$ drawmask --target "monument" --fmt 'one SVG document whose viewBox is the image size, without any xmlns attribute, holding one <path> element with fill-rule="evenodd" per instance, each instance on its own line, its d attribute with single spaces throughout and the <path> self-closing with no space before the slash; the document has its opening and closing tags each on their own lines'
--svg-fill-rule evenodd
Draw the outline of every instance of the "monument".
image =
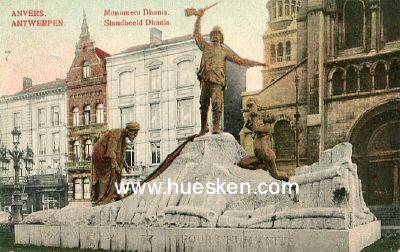
<svg viewBox="0 0 400 252">
<path fill-rule="evenodd" d="M 263 65 L 260 63 L 240 58 L 234 52 L 222 47 L 223 35 L 218 27 L 211 32 L 211 46 L 200 36 L 200 20 L 206 9 L 186 9 L 186 15 L 197 15 L 195 36 L 199 46 L 204 52 L 199 74 L 201 85 L 201 130 L 197 137 L 192 136 L 177 148 L 142 185 L 145 190 L 136 189 L 130 196 L 116 202 L 85 209 L 66 209 L 36 212 L 26 217 L 23 222 L 15 227 L 15 243 L 71 248 L 135 251 L 359 251 L 380 238 L 380 224 L 366 206 L 362 194 L 361 182 L 357 174 L 357 165 L 352 162 L 352 146 L 348 143 L 343 143 L 321 153 L 318 162 L 308 166 L 298 167 L 290 178 L 276 168 L 274 154 L 269 146 L 272 118 L 263 117 L 258 113 L 256 101 L 248 104 L 251 111 L 247 127 L 251 128 L 255 135 L 255 157 L 247 156 L 244 150 L 229 133 L 221 133 L 219 125 L 225 74 L 224 67 L 226 59 L 248 66 Z M 210 99 L 213 109 L 213 134 L 208 134 L 207 115 Z M 270 184 L 268 193 L 260 190 Z M 271 185 L 280 186 L 280 190 L 272 189 Z M 210 182 L 217 186 L 210 190 Z M 160 190 L 150 190 L 155 186 Z"/>
<path fill-rule="evenodd" d="M 229 133 L 223 133 L 218 135 L 208 134 L 188 142 L 166 170 L 153 179 L 149 184 L 160 183 L 166 184 L 172 182 L 185 185 L 197 182 L 204 184 L 218 180 L 222 184 L 248 182 L 252 191 L 244 194 L 168 194 L 165 187 L 157 194 L 152 194 L 147 191 L 142 194 L 133 194 L 117 202 L 86 209 L 66 209 L 37 212 L 26 217 L 22 224 L 16 226 L 15 236 L 16 243 L 71 248 L 84 248 L 135 251 L 218 251 L 222 250 L 243 251 L 267 250 L 272 251 L 358 251 L 380 238 L 380 224 L 366 206 L 362 196 L 361 183 L 357 175 L 357 165 L 351 162 L 352 146 L 347 142 L 321 153 L 319 162 L 312 165 L 297 168 L 295 176 L 290 177 L 289 182 L 299 184 L 299 194 L 256 194 L 257 184 L 278 182 L 263 170 L 254 171 L 243 169 L 236 165 L 246 154 L 243 149 Z"/>
</svg>

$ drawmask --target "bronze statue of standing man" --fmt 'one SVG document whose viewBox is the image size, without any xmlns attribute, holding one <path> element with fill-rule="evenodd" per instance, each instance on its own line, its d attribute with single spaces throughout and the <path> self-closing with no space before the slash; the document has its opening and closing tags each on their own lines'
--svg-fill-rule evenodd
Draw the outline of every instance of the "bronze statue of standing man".
<svg viewBox="0 0 400 252">
<path fill-rule="evenodd" d="M 210 33 L 210 44 L 205 40 L 201 34 L 201 19 L 205 12 L 205 11 L 213 6 L 198 10 L 192 9 L 185 9 L 185 15 L 189 16 L 195 15 L 197 18 L 194 29 L 194 37 L 198 46 L 203 53 L 200 68 L 197 74 L 201 87 L 200 103 L 201 119 L 201 129 L 197 136 L 205 135 L 209 131 L 208 127 L 207 118 L 211 98 L 212 114 L 213 134 L 218 134 L 221 132 L 220 125 L 220 120 L 224 101 L 225 79 L 226 60 L 227 60 L 246 67 L 265 66 L 264 63 L 242 58 L 233 51 L 223 46 L 224 38 L 222 30 L 219 26 L 215 26 Z"/>
</svg>

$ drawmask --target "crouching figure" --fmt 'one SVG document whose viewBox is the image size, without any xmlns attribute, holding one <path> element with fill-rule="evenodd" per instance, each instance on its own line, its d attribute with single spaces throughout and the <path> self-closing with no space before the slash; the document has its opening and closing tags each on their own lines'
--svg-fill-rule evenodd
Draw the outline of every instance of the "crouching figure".
<svg viewBox="0 0 400 252">
<path fill-rule="evenodd" d="M 287 173 L 283 171 L 278 170 L 275 162 L 276 156 L 274 152 L 270 147 L 271 140 L 272 134 L 272 123 L 276 122 L 273 117 L 267 114 L 263 114 L 258 111 L 258 103 L 256 99 L 250 98 L 246 105 L 250 112 L 249 118 L 244 126 L 253 132 L 253 147 L 255 156 L 245 156 L 239 161 L 238 165 L 243 168 L 253 170 L 261 169 L 269 172 L 273 178 L 280 180 L 288 181 L 289 177 Z"/>
</svg>

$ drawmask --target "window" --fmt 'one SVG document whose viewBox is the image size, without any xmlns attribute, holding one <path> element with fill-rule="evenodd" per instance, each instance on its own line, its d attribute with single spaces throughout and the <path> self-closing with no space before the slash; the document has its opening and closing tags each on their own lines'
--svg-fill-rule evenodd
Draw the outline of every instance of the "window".
<svg viewBox="0 0 400 252">
<path fill-rule="evenodd" d="M 39 162 L 39 166 L 40 172 L 41 174 L 45 174 L 46 172 L 46 161 L 44 160 L 40 160 Z"/>
<path fill-rule="evenodd" d="M 389 86 L 392 88 L 400 87 L 400 65 L 399 60 L 396 59 L 395 61 L 394 59 L 390 66 L 389 75 Z"/>
<path fill-rule="evenodd" d="M 90 160 L 92 155 L 92 141 L 89 139 L 85 141 L 85 158 L 86 160 Z"/>
<path fill-rule="evenodd" d="M 75 161 L 80 161 L 80 145 L 79 141 L 75 141 L 73 145 L 74 149 Z"/>
<path fill-rule="evenodd" d="M 82 179 L 80 178 L 76 178 L 74 181 L 74 199 L 82 199 Z"/>
<path fill-rule="evenodd" d="M 346 93 L 354 93 L 357 91 L 358 85 L 357 80 L 358 82 L 358 78 L 356 69 L 353 67 L 351 67 L 347 70 L 346 75 Z"/>
<path fill-rule="evenodd" d="M 290 16 L 290 11 L 289 0 L 285 0 L 285 16 Z"/>
<path fill-rule="evenodd" d="M 99 124 L 103 124 L 104 122 L 104 108 L 103 103 L 102 105 L 101 103 L 97 105 L 96 110 L 96 123 Z"/>
<path fill-rule="evenodd" d="M 274 141 L 275 153 L 277 158 L 293 158 L 294 156 L 294 133 L 291 127 L 289 122 L 284 120 L 279 120 L 281 121 L 276 122 L 274 126 Z"/>
<path fill-rule="evenodd" d="M 189 86 L 194 84 L 194 70 L 192 61 L 191 61 L 185 60 L 187 61 L 183 61 L 178 64 L 178 81 L 177 86 Z"/>
<path fill-rule="evenodd" d="M 128 122 L 133 121 L 134 119 L 134 107 L 132 106 L 128 107 L 126 107 L 120 108 L 121 124 L 121 128 L 124 128 Z"/>
<path fill-rule="evenodd" d="M 84 124 L 86 125 L 90 125 L 91 121 L 91 109 L 90 105 L 86 105 L 84 108 Z"/>
<path fill-rule="evenodd" d="M 83 64 L 83 78 L 90 78 L 91 76 L 91 69 L 90 65 L 88 61 L 85 61 Z"/>
<path fill-rule="evenodd" d="M 293 0 L 291 3 L 291 13 L 293 16 L 296 12 L 295 8 L 296 10 L 296 1 Z"/>
<path fill-rule="evenodd" d="M 135 156 L 134 145 L 131 141 L 130 142 L 128 138 L 127 141 L 127 147 L 125 155 L 126 163 L 127 161 L 128 166 L 134 166 L 135 162 Z"/>
<path fill-rule="evenodd" d="M 156 91 L 160 90 L 161 77 L 160 72 L 160 68 L 152 68 L 154 69 L 150 69 L 150 91 Z"/>
<path fill-rule="evenodd" d="M 277 17 L 276 8 L 276 2 L 274 2 L 272 6 L 272 17 L 275 19 Z"/>
<path fill-rule="evenodd" d="M 52 113 L 51 111 L 52 119 L 52 126 L 58 126 L 60 123 L 60 118 L 59 107 L 57 106 L 53 106 L 51 109 Z"/>
<path fill-rule="evenodd" d="M 179 100 L 177 104 L 178 106 L 178 120 L 177 122 L 178 126 L 191 126 L 192 124 L 192 119 L 193 111 L 192 107 L 193 103 L 193 99 L 187 99 L 183 100 Z"/>
<path fill-rule="evenodd" d="M 400 17 L 399 12 L 400 14 L 400 8 L 399 1 L 397 0 L 383 0 L 385 1 L 380 1 L 381 5 L 382 12 L 383 26 L 382 24 L 383 30 L 383 37 L 386 42 L 398 40 L 400 39 Z"/>
<path fill-rule="evenodd" d="M 58 159 L 53 159 L 53 169 L 57 172 L 61 172 L 60 168 L 61 168 L 60 164 L 60 160 Z"/>
<path fill-rule="evenodd" d="M 14 128 L 15 128 L 19 130 L 21 130 L 21 113 L 19 112 L 17 112 L 13 114 L 13 124 Z"/>
<path fill-rule="evenodd" d="M 278 45 L 277 53 L 278 57 L 277 58 L 277 62 L 282 62 L 283 60 L 283 45 L 284 44 L 280 43 Z"/>
<path fill-rule="evenodd" d="M 345 44 L 346 48 L 352 48 L 359 47 L 363 45 L 363 34 L 364 12 L 364 7 L 362 2 L 358 0 L 349 0 L 345 3 L 344 10 L 345 32 Z"/>
<path fill-rule="evenodd" d="M 52 134 L 52 141 L 53 153 L 60 153 L 60 141 L 59 134 L 60 133 L 56 132 Z"/>
<path fill-rule="evenodd" d="M 278 13 L 279 17 L 282 17 L 283 15 L 283 3 L 284 2 L 280 1 L 278 3 Z"/>
<path fill-rule="evenodd" d="M 275 63 L 276 61 L 276 51 L 275 44 L 272 44 L 270 47 L 270 53 L 271 57 L 270 61 L 271 63 Z"/>
<path fill-rule="evenodd" d="M 74 107 L 73 112 L 73 126 L 79 126 L 80 122 L 79 109 L 78 107 Z"/>
<path fill-rule="evenodd" d="M 287 41 L 285 45 L 285 59 L 286 61 L 290 61 L 291 59 L 291 42 L 289 41 Z"/>
<path fill-rule="evenodd" d="M 386 75 L 386 68 L 384 63 L 382 62 L 378 62 L 375 68 L 375 89 L 385 89 L 386 87 L 387 82 Z"/>
<path fill-rule="evenodd" d="M 160 129 L 160 104 L 156 103 L 158 104 L 150 104 L 150 129 Z"/>
<path fill-rule="evenodd" d="M 360 91 L 363 92 L 371 90 L 372 86 L 372 78 L 371 76 L 370 67 L 366 65 L 364 65 L 360 72 Z"/>
<path fill-rule="evenodd" d="M 45 126 L 45 110 L 44 108 L 40 108 L 39 110 L 38 108 L 38 127 L 41 128 Z"/>
<path fill-rule="evenodd" d="M 131 90 L 131 72 L 127 71 L 128 72 L 122 72 L 119 76 L 119 94 L 122 95 L 126 95 L 131 94 L 133 90 Z"/>
<path fill-rule="evenodd" d="M 83 179 L 83 199 L 90 199 L 90 181 L 88 177 L 87 177 Z"/>
<path fill-rule="evenodd" d="M 339 95 L 343 94 L 344 90 L 344 83 L 343 74 L 344 74 L 342 70 L 339 69 L 335 71 L 332 77 L 332 95 Z"/>
<path fill-rule="evenodd" d="M 38 138 L 39 148 L 39 154 L 41 155 L 45 155 L 46 153 L 46 135 L 44 134 L 39 134 L 39 140 Z"/>
<path fill-rule="evenodd" d="M 154 142 L 152 143 L 151 144 L 151 163 L 154 164 L 159 164 L 160 162 L 160 142 Z"/>
</svg>

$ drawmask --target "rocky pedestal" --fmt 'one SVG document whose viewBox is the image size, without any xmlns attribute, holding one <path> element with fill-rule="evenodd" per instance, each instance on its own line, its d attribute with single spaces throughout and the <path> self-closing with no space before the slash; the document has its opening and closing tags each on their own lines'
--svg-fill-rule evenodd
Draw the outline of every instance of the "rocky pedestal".
<svg viewBox="0 0 400 252">
<path fill-rule="evenodd" d="M 357 175 L 357 166 L 351 162 L 351 145 L 347 143 L 340 144 L 321 154 L 319 163 L 296 169 L 296 175 L 290 178 L 289 185 L 273 179 L 268 172 L 246 170 L 235 165 L 246 153 L 230 134 L 225 133 L 220 135 L 205 135 L 187 144 L 180 154 L 164 172 L 150 183 L 162 184 L 159 194 L 155 195 L 146 190 L 144 194 L 134 194 L 118 202 L 98 207 L 82 209 L 65 209 L 33 213 L 25 219 L 23 224 L 16 226 L 16 242 L 23 244 L 137 251 L 218 251 L 222 250 L 245 251 L 267 250 L 274 251 L 357 251 L 380 238 L 380 224 L 366 206 L 362 197 L 361 183 Z M 200 193 L 182 194 L 168 193 L 168 181 L 173 193 L 177 186 L 185 193 L 195 182 L 202 184 L 206 192 L 207 183 L 223 184 L 225 189 L 216 194 Z M 277 194 L 261 194 L 261 182 L 264 190 L 269 185 L 277 183 L 274 191 L 279 190 Z M 237 185 L 235 194 L 228 194 L 228 183 Z M 288 193 L 290 189 L 295 189 L 294 183 L 298 184 L 299 195 L 294 192 Z"/>
</svg>

